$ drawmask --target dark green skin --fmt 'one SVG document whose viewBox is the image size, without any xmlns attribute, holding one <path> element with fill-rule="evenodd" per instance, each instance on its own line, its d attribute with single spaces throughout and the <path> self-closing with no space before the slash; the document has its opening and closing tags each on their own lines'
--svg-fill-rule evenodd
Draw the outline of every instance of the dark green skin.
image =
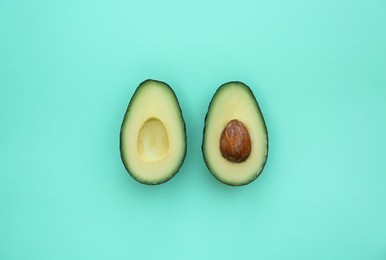
<svg viewBox="0 0 386 260">
<path fill-rule="evenodd" d="M 125 168 L 131 177 L 137 181 L 143 184 L 150 185 L 158 185 L 166 182 L 173 178 L 178 172 L 180 169 L 185 159 L 187 151 L 187 144 L 186 139 L 187 141 L 186 132 L 186 126 L 185 122 L 183 118 L 182 111 L 178 100 L 176 95 L 174 91 L 167 83 L 161 81 L 150 79 L 148 79 L 139 84 L 139 85 L 135 91 L 130 101 L 126 111 L 121 125 L 120 136 L 120 149 L 121 159 L 125 167 Z M 151 81 L 163 84 L 170 89 L 175 98 L 176 101 L 181 114 L 180 120 L 182 121 L 184 129 L 185 135 L 185 149 L 184 154 L 181 160 L 181 161 L 176 163 L 176 167 L 174 171 L 171 175 L 166 178 L 159 181 L 160 182 L 153 183 L 145 182 L 136 178 L 131 172 L 129 164 L 125 162 L 123 155 L 122 138 L 122 131 L 125 121 L 126 116 L 130 111 L 131 104 L 135 98 L 137 93 L 145 83 Z"/>
<path fill-rule="evenodd" d="M 256 99 L 250 87 L 243 83 L 239 81 L 231 81 L 221 85 L 216 91 L 211 100 L 208 107 L 207 113 L 205 117 L 205 122 L 203 132 L 203 138 L 201 148 L 204 161 L 208 169 L 213 176 L 214 177 L 219 181 L 224 184 L 231 186 L 244 186 L 252 182 L 258 177 L 259 177 L 264 169 L 265 166 L 268 158 L 269 144 L 268 132 L 264 118 L 260 108 Z M 250 94 L 251 98 L 256 104 L 258 110 L 262 116 L 263 121 L 265 130 L 266 130 L 267 136 L 267 154 L 265 158 L 265 160 L 260 171 L 256 172 L 256 174 L 250 179 L 245 183 L 237 184 L 238 185 L 225 182 L 218 177 L 217 177 L 206 158 L 205 148 L 204 141 L 206 127 L 208 116 L 209 113 L 212 105 L 212 103 L 216 95 L 220 94 L 222 89 L 227 87 L 226 86 L 231 83 L 234 83 L 242 85 Z"/>
</svg>

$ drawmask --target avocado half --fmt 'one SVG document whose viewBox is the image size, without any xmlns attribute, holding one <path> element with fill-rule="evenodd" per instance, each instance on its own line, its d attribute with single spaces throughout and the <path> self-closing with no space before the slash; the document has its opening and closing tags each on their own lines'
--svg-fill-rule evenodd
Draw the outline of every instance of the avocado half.
<svg viewBox="0 0 386 260">
<path fill-rule="evenodd" d="M 179 103 L 175 94 L 171 87 L 167 84 L 163 82 L 154 80 L 146 80 L 139 85 L 131 99 L 124 117 L 121 128 L 120 137 L 120 147 L 121 157 L 124 165 L 129 174 L 136 180 L 144 184 L 153 185 L 164 183 L 172 178 L 179 170 L 186 156 L 186 133 L 185 124 Z"/>
<path fill-rule="evenodd" d="M 266 125 L 261 111 L 254 95 L 250 88 L 242 82 L 235 81 L 226 83 L 220 86 L 214 95 L 209 105 L 205 121 L 202 146 L 202 151 L 204 160 L 208 168 L 214 177 L 225 184 L 233 186 L 239 186 L 248 184 L 257 178 L 262 172 L 268 157 L 268 134 Z"/>
</svg>

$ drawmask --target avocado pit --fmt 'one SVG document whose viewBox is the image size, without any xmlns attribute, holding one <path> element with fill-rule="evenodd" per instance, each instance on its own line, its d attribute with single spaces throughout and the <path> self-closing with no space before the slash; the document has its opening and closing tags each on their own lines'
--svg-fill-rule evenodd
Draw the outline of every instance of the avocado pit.
<svg viewBox="0 0 386 260">
<path fill-rule="evenodd" d="M 247 160 L 251 152 L 251 141 L 249 133 L 247 129 L 241 121 L 234 119 L 229 122 L 223 130 L 220 139 L 220 149 L 222 156 L 230 162 L 239 163 L 243 162 Z"/>
</svg>

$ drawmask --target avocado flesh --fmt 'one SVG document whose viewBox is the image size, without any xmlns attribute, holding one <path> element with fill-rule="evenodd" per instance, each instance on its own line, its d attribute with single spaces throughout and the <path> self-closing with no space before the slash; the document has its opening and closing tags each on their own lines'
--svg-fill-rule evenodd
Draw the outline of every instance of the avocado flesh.
<svg viewBox="0 0 386 260">
<path fill-rule="evenodd" d="M 209 106 L 205 121 L 204 135 L 202 146 L 203 156 L 206 164 L 211 173 L 220 181 L 228 185 L 237 186 L 248 184 L 258 177 L 264 168 L 268 155 L 268 135 L 264 119 L 257 102 L 252 92 L 248 86 L 240 82 L 230 82 L 221 86 L 215 93 Z M 219 141 L 223 130 L 230 121 L 236 119 L 243 123 L 249 133 L 251 141 L 251 149 L 249 157 L 244 162 L 232 162 L 223 157 L 219 145 Z"/>
<path fill-rule="evenodd" d="M 163 183 L 169 180 L 177 173 L 183 162 L 186 154 L 186 141 L 185 124 L 178 101 L 172 89 L 165 83 L 153 80 L 147 80 L 139 85 L 130 102 L 123 120 L 120 136 L 120 145 L 121 157 L 125 167 L 131 176 L 138 181 L 142 183 L 151 185 Z"/>
</svg>

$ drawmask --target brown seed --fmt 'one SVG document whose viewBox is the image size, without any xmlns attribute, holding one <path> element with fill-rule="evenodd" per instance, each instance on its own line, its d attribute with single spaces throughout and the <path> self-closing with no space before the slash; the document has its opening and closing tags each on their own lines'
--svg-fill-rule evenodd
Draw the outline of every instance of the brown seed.
<svg viewBox="0 0 386 260">
<path fill-rule="evenodd" d="M 236 119 L 232 119 L 226 126 L 223 131 L 221 135 L 220 142 L 220 150 L 223 157 L 229 161 L 238 163 L 243 162 L 248 158 L 251 152 L 251 141 L 249 133 L 247 129 L 241 122 Z"/>
</svg>

